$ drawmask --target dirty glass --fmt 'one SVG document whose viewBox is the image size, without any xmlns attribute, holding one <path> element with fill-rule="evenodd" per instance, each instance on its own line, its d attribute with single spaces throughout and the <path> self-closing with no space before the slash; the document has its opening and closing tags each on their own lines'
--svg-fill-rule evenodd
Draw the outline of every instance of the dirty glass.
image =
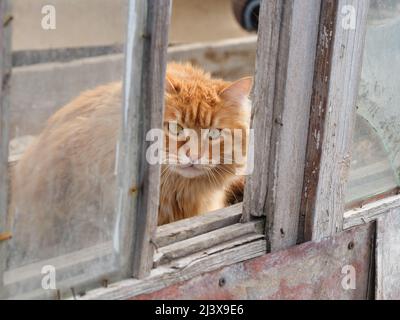
<svg viewBox="0 0 400 320">
<path fill-rule="evenodd" d="M 244 1 L 240 0 L 221 0 L 217 1 L 211 0 L 196 1 L 192 0 L 174 0 L 172 4 L 171 21 L 169 36 L 169 60 L 180 62 L 189 62 L 209 72 L 215 77 L 233 81 L 245 76 L 254 75 L 256 48 L 256 25 L 250 30 L 245 28 L 241 16 L 249 15 L 258 21 L 258 14 L 259 0 Z"/>
<path fill-rule="evenodd" d="M 352 153 L 351 167 L 347 193 L 347 203 L 362 200 L 393 190 L 399 186 L 400 178 L 400 0 L 373 0 L 370 7 L 364 53 L 361 79 L 357 104 L 357 116 Z"/>
<path fill-rule="evenodd" d="M 250 134 L 240 128 L 209 128 L 210 124 L 203 124 L 202 128 L 196 127 L 195 123 L 181 123 L 186 119 L 176 119 L 175 113 L 168 112 L 168 105 L 173 106 L 173 100 L 169 105 L 167 100 L 166 111 L 164 115 L 165 149 L 164 161 L 161 172 L 161 191 L 159 217 L 159 225 L 167 224 L 181 219 L 194 217 L 208 212 L 212 213 L 219 209 L 228 209 L 232 206 L 242 202 L 245 176 L 249 170 L 240 170 L 233 172 L 231 161 L 236 165 L 239 152 L 234 154 L 233 149 L 241 150 L 241 148 L 230 146 L 235 144 L 233 137 L 242 140 L 238 137 L 243 133 L 243 142 Z M 257 45 L 256 25 L 251 29 L 243 27 L 240 17 L 247 13 L 258 19 L 259 1 L 236 1 L 226 0 L 214 1 L 210 0 L 198 1 L 174 0 L 172 4 L 171 21 L 169 33 L 168 61 L 191 65 L 209 73 L 213 79 L 220 79 L 233 82 L 245 77 L 253 76 L 255 71 L 256 43 Z M 191 195 L 187 197 L 174 207 L 174 197 L 169 186 L 177 176 L 180 182 L 174 185 L 184 184 L 197 185 L 203 190 L 215 190 L 205 202 L 199 193 L 192 208 Z M 187 179 L 192 168 L 189 164 L 185 171 L 182 162 L 186 160 L 182 152 L 187 147 L 200 159 L 190 160 L 200 165 L 198 170 L 193 170 L 193 174 L 197 179 Z M 200 110 L 182 94 L 182 100 L 187 99 L 178 106 L 184 105 L 189 109 Z M 212 139 L 206 134 L 208 129 L 217 130 L 217 136 Z M 225 201 L 211 201 L 211 195 L 222 195 Z M 176 198 L 181 199 L 179 188 L 175 188 Z M 182 140 L 178 140 L 178 129 L 182 130 Z M 201 161 L 213 161 L 214 168 Z M 248 158 L 247 163 L 251 163 L 252 159 L 250 151 Z M 170 75 L 181 73 L 175 71 L 171 68 Z M 190 193 L 186 190 L 195 190 L 186 188 L 185 195 Z M 243 119 L 247 120 L 248 116 L 243 114 Z M 203 106 L 210 102 L 203 101 Z M 183 143 L 187 138 L 190 142 Z M 226 176 L 232 176 L 229 181 Z M 215 202 L 214 206 L 208 205 Z M 187 150 L 186 155 L 191 153 Z"/>
<path fill-rule="evenodd" d="M 120 82 L 123 76 L 123 42 L 125 38 L 125 31 L 127 0 L 45 0 L 13 0 L 13 65 L 10 99 L 10 155 L 9 160 L 10 182 L 10 209 L 8 215 L 8 226 L 13 236 L 7 243 L 6 271 L 3 276 L 4 289 L 7 297 L 22 298 L 58 298 L 84 294 L 87 288 L 100 286 L 125 275 L 128 256 L 125 251 L 121 227 L 125 220 L 120 215 L 117 204 L 117 158 L 122 95 Z M 108 85 L 98 89 L 92 90 L 101 85 Z"/>
</svg>

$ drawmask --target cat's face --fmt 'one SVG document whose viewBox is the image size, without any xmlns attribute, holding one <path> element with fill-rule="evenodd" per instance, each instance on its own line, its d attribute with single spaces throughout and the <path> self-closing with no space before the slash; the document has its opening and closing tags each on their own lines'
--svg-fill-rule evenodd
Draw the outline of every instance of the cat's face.
<svg viewBox="0 0 400 320">
<path fill-rule="evenodd" d="M 249 126 L 249 105 L 248 96 L 252 83 L 252 78 L 244 78 L 231 84 L 223 81 L 212 79 L 201 71 L 190 66 L 172 66 L 167 72 L 166 93 L 166 102 L 164 118 L 164 162 L 167 167 L 163 170 L 168 170 L 186 178 L 208 177 L 210 181 L 235 174 L 237 168 L 243 167 L 246 154 L 247 138 L 247 130 Z"/>
</svg>

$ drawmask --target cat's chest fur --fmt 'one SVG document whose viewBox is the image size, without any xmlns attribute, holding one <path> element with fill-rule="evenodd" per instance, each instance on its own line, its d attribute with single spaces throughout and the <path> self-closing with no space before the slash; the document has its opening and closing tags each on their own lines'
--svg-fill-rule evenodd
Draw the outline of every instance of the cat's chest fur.
<svg viewBox="0 0 400 320">
<path fill-rule="evenodd" d="M 223 186 L 216 186 L 204 188 L 203 184 L 207 182 L 203 181 L 190 181 L 190 179 L 178 179 L 172 186 L 168 181 L 162 177 L 161 182 L 160 198 L 159 219 L 158 221 L 159 225 L 195 216 L 219 209 L 224 207 L 226 198 L 225 192 Z"/>
</svg>

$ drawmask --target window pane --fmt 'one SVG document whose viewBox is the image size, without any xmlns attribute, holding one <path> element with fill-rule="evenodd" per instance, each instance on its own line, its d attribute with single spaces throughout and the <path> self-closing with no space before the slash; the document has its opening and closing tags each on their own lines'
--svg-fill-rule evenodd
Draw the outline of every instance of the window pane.
<svg viewBox="0 0 400 320">
<path fill-rule="evenodd" d="M 171 25 L 169 38 L 170 43 L 167 72 L 168 82 L 164 116 L 164 156 L 161 171 L 159 225 L 163 225 L 180 220 L 190 218 L 229 207 L 242 201 L 246 171 L 247 149 L 246 142 L 251 133 L 247 132 L 250 118 L 250 103 L 246 102 L 252 83 L 248 77 L 254 75 L 257 36 L 255 30 L 245 31 L 236 19 L 231 0 L 210 1 L 195 1 L 177 0 L 173 1 Z M 253 16 L 258 17 L 258 0 L 253 3 Z M 244 3 L 236 9 L 243 13 L 247 8 Z"/>
<path fill-rule="evenodd" d="M 10 160 L 11 194 L 8 221 L 13 237 L 8 243 L 7 269 L 3 279 L 9 296 L 22 298 L 67 296 L 81 293 L 90 286 L 99 287 L 105 279 L 109 280 L 128 275 L 123 268 L 128 258 L 121 239 L 120 225 L 123 218 L 117 208 L 116 160 L 117 156 L 121 113 L 121 82 L 123 71 L 123 54 L 102 54 L 103 48 L 115 45 L 121 50 L 125 34 L 119 30 L 125 23 L 127 1 L 93 0 L 83 2 L 79 0 L 29 1 L 14 1 L 15 28 L 14 33 L 14 49 L 18 50 L 18 66 L 14 66 L 11 87 Z"/>
<path fill-rule="evenodd" d="M 400 176 L 400 0 L 373 0 L 371 4 L 368 23 L 362 73 L 357 105 L 358 113 L 354 138 L 354 147 L 352 151 L 352 161 L 347 196 L 347 202 L 365 199 L 391 190 L 399 186 Z"/>
</svg>

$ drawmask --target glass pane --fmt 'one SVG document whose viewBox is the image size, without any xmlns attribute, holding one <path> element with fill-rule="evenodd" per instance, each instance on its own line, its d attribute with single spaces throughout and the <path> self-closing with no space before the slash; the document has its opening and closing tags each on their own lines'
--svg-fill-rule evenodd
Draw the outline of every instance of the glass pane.
<svg viewBox="0 0 400 320">
<path fill-rule="evenodd" d="M 358 111 L 349 183 L 347 195 L 347 202 L 365 199 L 391 190 L 399 186 L 400 178 L 400 0 L 373 0 L 370 7 L 362 72 L 358 101 Z"/>
<path fill-rule="evenodd" d="M 208 213 L 242 202 L 245 176 L 251 169 L 251 165 L 244 166 L 251 162 L 251 152 L 247 152 L 247 142 L 252 137 L 248 130 L 250 115 L 250 105 L 247 101 L 252 82 L 248 77 L 254 75 L 257 36 L 256 28 L 246 31 L 235 16 L 248 14 L 254 17 L 253 22 L 258 21 L 259 0 L 237 1 L 233 4 L 231 0 L 214 1 L 210 0 L 200 1 L 175 0 L 173 3 L 170 33 L 169 64 L 167 68 L 168 82 L 164 118 L 164 156 L 161 175 L 159 226 Z"/>
<path fill-rule="evenodd" d="M 7 269 L 3 278 L 8 296 L 22 298 L 67 296 L 80 293 L 91 286 L 100 287 L 103 281 L 109 281 L 122 276 L 128 255 L 124 251 L 120 226 L 123 219 L 117 209 L 116 159 L 121 113 L 121 81 L 123 73 L 123 54 L 105 54 L 101 51 L 95 50 L 93 46 L 115 46 L 122 48 L 125 35 L 120 29 L 125 23 L 127 1 L 96 0 L 84 1 L 76 0 L 14 1 L 15 27 L 13 41 L 14 48 L 18 50 L 19 64 L 14 67 L 11 88 L 10 158 L 11 194 L 8 221 L 13 237 L 8 243 Z"/>
<path fill-rule="evenodd" d="M 243 29 L 235 18 L 233 7 L 233 2 L 239 15 L 246 13 L 245 2 L 252 2 L 255 4 L 251 6 L 254 10 L 258 9 L 259 0 L 240 1 L 222 0 L 203 0 L 199 1 L 193 0 L 174 0 L 172 6 L 172 13 L 169 40 L 172 45 L 188 43 L 209 42 L 244 37 L 248 36 L 248 32 Z"/>
</svg>

